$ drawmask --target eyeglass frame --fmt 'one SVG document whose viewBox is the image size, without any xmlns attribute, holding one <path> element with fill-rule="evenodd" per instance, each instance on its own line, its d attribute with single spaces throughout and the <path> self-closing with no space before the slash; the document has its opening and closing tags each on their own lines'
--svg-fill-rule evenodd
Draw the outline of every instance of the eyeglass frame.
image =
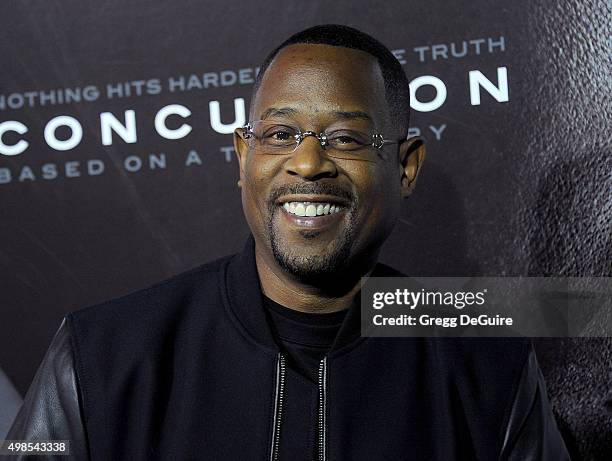
<svg viewBox="0 0 612 461">
<path fill-rule="evenodd" d="M 329 143 L 327 139 L 327 134 L 323 131 L 318 134 L 311 130 L 303 132 L 298 128 L 298 132 L 293 137 L 296 142 L 296 147 L 290 152 L 294 152 L 304 139 L 309 136 L 314 136 L 325 150 Z M 397 141 L 385 139 L 381 133 L 371 133 L 372 141 L 372 145 L 364 145 L 364 147 L 373 147 L 380 150 L 384 145 L 391 144 L 400 144 L 404 139 L 399 140 Z M 253 128 L 253 123 L 264 122 L 268 120 L 257 120 L 253 121 L 250 121 L 242 127 L 244 139 L 249 139 L 255 137 L 255 135 L 252 130 Z"/>
</svg>

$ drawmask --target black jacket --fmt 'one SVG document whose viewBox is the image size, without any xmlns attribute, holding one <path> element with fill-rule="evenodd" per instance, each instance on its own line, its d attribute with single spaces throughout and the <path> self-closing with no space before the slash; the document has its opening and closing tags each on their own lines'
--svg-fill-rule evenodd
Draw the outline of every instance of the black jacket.
<svg viewBox="0 0 612 461">
<path fill-rule="evenodd" d="M 292 436 L 283 432 L 283 410 L 293 397 L 285 393 L 285 357 L 276 344 L 265 319 L 254 257 L 254 245 L 251 238 L 242 253 L 210 263 L 138 292 L 69 314 L 56 334 L 7 439 L 71 439 L 73 459 L 110 460 L 277 460 L 279 439 Z M 330 351 L 321 362 L 315 433 L 319 460 L 339 461 L 414 460 L 569 460 L 548 402 L 544 383 L 530 342 L 523 339 L 362 338 L 359 333 L 359 309 L 350 309 Z M 373 275 L 388 276 L 397 272 L 378 264 Z"/>
</svg>

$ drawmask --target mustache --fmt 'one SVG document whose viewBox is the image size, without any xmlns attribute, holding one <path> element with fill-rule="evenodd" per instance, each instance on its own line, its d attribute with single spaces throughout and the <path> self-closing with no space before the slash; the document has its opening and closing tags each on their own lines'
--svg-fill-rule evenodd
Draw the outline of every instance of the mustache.
<svg viewBox="0 0 612 461">
<path fill-rule="evenodd" d="M 356 198 L 352 191 L 336 184 L 311 182 L 312 183 L 300 183 L 277 186 L 271 190 L 268 201 L 269 205 L 273 207 L 278 199 L 282 196 L 292 194 L 319 194 L 332 195 L 355 203 Z"/>
</svg>

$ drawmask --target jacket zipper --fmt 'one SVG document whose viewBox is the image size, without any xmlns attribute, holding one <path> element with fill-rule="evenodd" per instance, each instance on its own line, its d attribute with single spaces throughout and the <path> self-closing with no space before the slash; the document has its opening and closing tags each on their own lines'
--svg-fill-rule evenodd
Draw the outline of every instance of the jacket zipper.
<svg viewBox="0 0 612 461">
<path fill-rule="evenodd" d="M 321 360 L 319 365 L 318 382 L 319 397 L 318 414 L 318 461 L 326 461 L 326 402 L 327 380 L 327 359 L 326 357 Z"/>
<path fill-rule="evenodd" d="M 284 395 L 285 379 L 285 357 L 279 352 L 277 356 L 276 373 L 275 396 L 274 413 L 273 426 L 272 441 L 270 453 L 270 461 L 277 461 L 279 454 L 280 432 Z"/>
<path fill-rule="evenodd" d="M 270 453 L 270 461 L 278 461 L 279 453 L 281 425 L 284 397 L 285 379 L 286 369 L 285 358 L 281 352 L 277 355 L 276 373 L 275 398 L 272 441 Z M 320 361 L 318 375 L 318 404 L 317 427 L 317 461 L 326 461 L 326 402 L 327 380 L 327 358 L 325 357 Z"/>
</svg>

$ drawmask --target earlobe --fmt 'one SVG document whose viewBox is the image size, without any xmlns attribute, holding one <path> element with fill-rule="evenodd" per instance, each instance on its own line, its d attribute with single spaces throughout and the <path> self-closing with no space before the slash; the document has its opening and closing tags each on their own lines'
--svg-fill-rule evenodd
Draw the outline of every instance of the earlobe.
<svg viewBox="0 0 612 461">
<path fill-rule="evenodd" d="M 412 193 L 416 185 L 416 180 L 422 166 L 425 156 L 425 148 L 424 139 L 420 137 L 413 137 L 403 142 L 400 146 L 399 154 L 400 165 L 401 193 L 402 197 L 407 197 Z"/>
</svg>

